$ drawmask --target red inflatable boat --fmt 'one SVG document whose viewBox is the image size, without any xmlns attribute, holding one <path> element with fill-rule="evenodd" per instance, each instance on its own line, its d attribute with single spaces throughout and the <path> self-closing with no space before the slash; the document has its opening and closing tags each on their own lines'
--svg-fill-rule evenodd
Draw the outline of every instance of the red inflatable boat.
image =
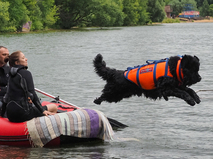
<svg viewBox="0 0 213 159">
<path fill-rule="evenodd" d="M 32 119 L 28 121 L 20 123 L 15 123 L 11 122 L 6 118 L 0 117 L 0 145 L 19 146 L 33 147 L 37 147 L 58 146 L 64 144 L 74 144 L 78 142 L 83 142 L 97 140 L 103 141 L 106 140 L 112 140 L 114 132 L 109 121 L 102 112 L 92 109 L 84 109 L 59 103 L 55 103 L 58 105 L 58 113 L 54 115 L 48 116 L 44 116 Z M 46 101 L 41 104 L 44 105 L 51 103 Z"/>
<path fill-rule="evenodd" d="M 29 147 L 32 146 L 33 143 L 30 141 L 29 136 L 29 132 L 27 131 L 26 122 L 19 123 L 15 123 L 11 122 L 6 118 L 4 118 L 0 117 L 0 145 L 20 146 L 25 146 Z M 78 109 L 77 107 L 67 105 L 63 104 L 56 103 L 58 106 L 58 112 L 63 112 L 72 111 Z M 56 146 L 61 145 L 64 139 L 63 137 L 57 137 L 45 145 L 48 146 Z M 45 105 L 51 102 L 42 102 L 42 105 Z M 73 139 L 74 141 L 74 136 Z"/>
<path fill-rule="evenodd" d="M 107 117 L 101 112 L 97 110 L 78 107 L 72 104 L 44 92 L 40 90 L 36 89 L 36 91 L 54 99 L 54 101 L 50 102 L 46 101 L 42 102 L 42 106 L 46 105 L 50 103 L 54 103 L 58 106 L 58 111 L 55 115 L 45 116 L 34 118 L 28 121 L 20 123 L 15 123 L 11 122 L 6 118 L 0 117 L 0 145 L 18 146 L 35 147 L 54 146 L 58 146 L 64 144 L 74 144 L 78 142 L 82 142 L 94 140 L 107 141 L 113 140 L 114 133 L 112 128 L 123 128 L 127 127 L 127 126 L 113 119 Z"/>
</svg>

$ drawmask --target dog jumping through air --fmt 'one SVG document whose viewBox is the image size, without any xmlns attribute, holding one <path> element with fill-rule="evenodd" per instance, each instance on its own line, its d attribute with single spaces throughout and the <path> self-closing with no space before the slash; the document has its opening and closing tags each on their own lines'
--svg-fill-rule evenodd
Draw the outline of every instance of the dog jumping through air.
<svg viewBox="0 0 213 159">
<path fill-rule="evenodd" d="M 118 70 L 111 68 L 107 67 L 105 62 L 101 54 L 98 54 L 95 58 L 93 62 L 95 68 L 95 72 L 104 80 L 106 81 L 106 85 L 105 85 L 103 90 L 101 96 L 95 99 L 93 103 L 100 104 L 104 101 L 111 103 L 120 101 L 124 98 L 128 98 L 135 95 L 140 96 L 144 95 L 146 97 L 154 100 L 163 98 L 167 101 L 170 96 L 176 97 L 182 99 L 187 103 L 192 106 L 200 103 L 200 98 L 193 89 L 189 88 L 189 86 L 201 81 L 201 77 L 198 72 L 199 72 L 200 63 L 198 57 L 189 55 L 179 56 L 174 56 L 165 59 L 153 61 L 147 61 L 147 64 L 127 68 L 127 70 Z"/>
</svg>

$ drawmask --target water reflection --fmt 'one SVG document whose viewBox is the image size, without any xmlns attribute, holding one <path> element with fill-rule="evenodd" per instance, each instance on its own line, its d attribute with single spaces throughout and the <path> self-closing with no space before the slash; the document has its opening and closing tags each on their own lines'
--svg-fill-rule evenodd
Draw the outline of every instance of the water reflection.
<svg viewBox="0 0 213 159">
<path fill-rule="evenodd" d="M 78 158 L 87 159 L 85 158 L 94 159 L 98 159 L 105 158 L 104 156 L 105 152 L 105 148 L 104 148 L 99 145 L 100 146 L 91 144 L 94 146 L 88 145 L 87 144 L 83 146 L 77 145 L 75 147 L 71 146 L 67 147 L 49 148 L 42 148 L 38 149 L 32 148 L 28 157 L 29 158 L 31 159 L 36 158 Z"/>
<path fill-rule="evenodd" d="M 24 148 L 14 147 L 4 146 L 0 146 L 0 158 L 3 159 L 9 158 L 12 159 L 17 159 L 28 158 L 32 150 L 31 148 Z"/>
</svg>

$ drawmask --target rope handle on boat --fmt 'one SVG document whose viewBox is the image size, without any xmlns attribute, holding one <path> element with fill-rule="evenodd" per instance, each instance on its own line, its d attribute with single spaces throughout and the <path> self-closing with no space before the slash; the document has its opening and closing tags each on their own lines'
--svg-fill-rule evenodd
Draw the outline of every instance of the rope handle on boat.
<svg viewBox="0 0 213 159">
<path fill-rule="evenodd" d="M 213 91 L 213 90 L 200 90 L 196 91 L 196 93 L 201 92 Z"/>
<path fill-rule="evenodd" d="M 69 107 L 63 106 L 62 105 L 58 105 L 58 107 L 65 109 L 72 109 L 76 110 L 78 108 L 75 107 L 71 107 L 73 106 Z"/>
</svg>

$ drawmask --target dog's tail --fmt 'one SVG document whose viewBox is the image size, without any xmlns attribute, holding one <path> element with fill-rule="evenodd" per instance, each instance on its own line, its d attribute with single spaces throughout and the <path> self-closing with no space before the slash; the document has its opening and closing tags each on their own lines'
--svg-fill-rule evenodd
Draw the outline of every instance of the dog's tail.
<svg viewBox="0 0 213 159">
<path fill-rule="evenodd" d="M 110 78 L 110 73 L 109 73 L 111 69 L 107 67 L 106 68 L 106 64 L 104 60 L 103 62 L 103 56 L 100 54 L 98 54 L 93 61 L 93 64 L 95 68 L 95 72 L 104 80 L 106 80 Z"/>
</svg>

